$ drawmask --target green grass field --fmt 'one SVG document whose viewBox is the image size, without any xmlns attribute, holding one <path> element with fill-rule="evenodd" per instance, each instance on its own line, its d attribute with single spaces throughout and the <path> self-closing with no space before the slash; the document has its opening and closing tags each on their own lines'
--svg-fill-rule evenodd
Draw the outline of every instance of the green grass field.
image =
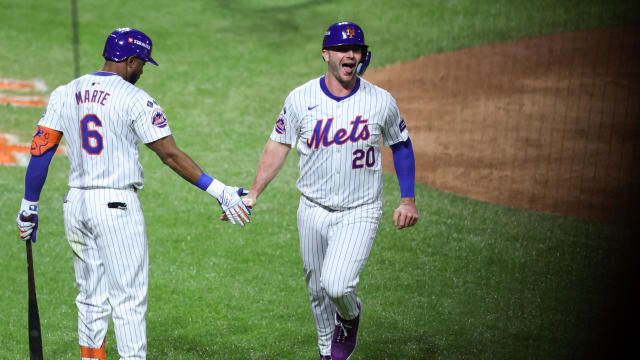
<svg viewBox="0 0 640 360">
<path fill-rule="evenodd" d="M 563 359 L 606 358 L 617 351 L 626 334 L 617 328 L 626 314 L 626 296 L 635 286 L 631 258 L 637 251 L 628 229 L 601 223 L 513 209 L 480 202 L 417 184 L 416 195 L 421 218 L 415 227 L 399 231 L 392 226 L 392 214 L 400 199 L 396 176 L 385 174 L 383 221 L 368 264 L 361 275 L 359 291 L 365 305 L 358 348 L 352 359 Z M 377 0 L 365 2 L 295 0 L 143 1 L 118 1 L 79 1 L 80 73 L 92 72 L 103 66 L 102 49 L 106 35 L 118 26 L 131 26 L 144 31 L 154 40 L 154 58 L 161 66 L 148 65 L 138 85 L 153 95 L 165 109 L 177 143 L 209 173 L 229 184 L 250 186 L 259 157 L 288 91 L 327 70 L 320 56 L 322 34 L 331 23 L 347 19 L 362 25 L 373 54 L 372 67 L 470 46 L 558 32 L 638 22 L 639 6 L 631 1 L 455 1 Z M 242 228 L 219 222 L 219 206 L 211 197 L 179 178 L 148 149 L 140 149 L 146 182 L 140 196 L 146 216 L 150 254 L 150 282 L 148 320 L 148 359 L 317 359 L 316 337 L 303 278 L 296 225 L 297 192 L 295 188 L 297 155 L 293 154 L 262 197 L 249 226 Z M 79 359 L 72 256 L 62 226 L 61 197 L 67 190 L 68 162 L 64 156 L 55 156 L 41 198 L 39 241 L 34 247 L 35 269 L 46 359 Z M 0 78 L 45 80 L 50 90 L 74 78 L 70 1 L 0 1 Z M 0 359 L 28 359 L 25 245 L 18 241 L 15 219 L 24 189 L 24 167 L 0 166 L 0 232 L 3 243 L 0 255 Z M 28 143 L 43 109 L 0 106 L 0 132 L 16 134 Z M 112 327 L 107 336 L 107 358 L 118 358 Z"/>
</svg>

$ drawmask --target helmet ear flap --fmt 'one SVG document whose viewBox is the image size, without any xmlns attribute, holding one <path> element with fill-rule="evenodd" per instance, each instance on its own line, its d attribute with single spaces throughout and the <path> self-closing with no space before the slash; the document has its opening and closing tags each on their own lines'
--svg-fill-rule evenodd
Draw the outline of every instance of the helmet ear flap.
<svg viewBox="0 0 640 360">
<path fill-rule="evenodd" d="M 367 52 L 364 58 L 360 63 L 357 68 L 357 74 L 360 76 L 362 76 L 365 72 L 370 62 L 371 58 L 371 51 L 367 51 Z"/>
</svg>

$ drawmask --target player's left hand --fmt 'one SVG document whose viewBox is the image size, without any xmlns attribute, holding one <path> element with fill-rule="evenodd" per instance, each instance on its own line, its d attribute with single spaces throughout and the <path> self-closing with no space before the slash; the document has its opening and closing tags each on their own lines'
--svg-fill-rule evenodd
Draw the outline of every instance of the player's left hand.
<svg viewBox="0 0 640 360">
<path fill-rule="evenodd" d="M 393 219 L 395 226 L 399 229 L 412 226 L 416 224 L 419 217 L 417 208 L 415 204 L 415 198 L 402 198 L 400 206 L 395 210 Z"/>
<path fill-rule="evenodd" d="M 31 240 L 34 244 L 36 241 L 36 237 L 38 225 L 38 202 L 32 202 L 22 198 L 21 208 L 18 214 L 16 221 L 18 228 L 20 232 L 20 240 L 27 241 Z"/>
</svg>

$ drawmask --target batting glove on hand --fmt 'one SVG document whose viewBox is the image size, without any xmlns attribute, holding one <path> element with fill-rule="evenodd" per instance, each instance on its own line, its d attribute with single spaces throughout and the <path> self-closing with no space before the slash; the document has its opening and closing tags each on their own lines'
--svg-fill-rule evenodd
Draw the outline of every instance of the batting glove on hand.
<svg viewBox="0 0 640 360">
<path fill-rule="evenodd" d="M 32 202 L 22 198 L 21 208 L 19 212 L 16 220 L 18 228 L 20 232 L 20 240 L 27 241 L 31 240 L 34 244 L 36 241 L 36 237 L 38 225 L 38 202 Z"/>
<path fill-rule="evenodd" d="M 213 181 L 206 191 L 217 199 L 223 211 L 232 224 L 236 224 L 236 221 L 242 226 L 250 221 L 249 219 L 250 211 L 242 201 L 240 196 L 244 194 L 243 188 L 233 187 L 224 185 L 222 182 L 214 179 Z"/>
</svg>

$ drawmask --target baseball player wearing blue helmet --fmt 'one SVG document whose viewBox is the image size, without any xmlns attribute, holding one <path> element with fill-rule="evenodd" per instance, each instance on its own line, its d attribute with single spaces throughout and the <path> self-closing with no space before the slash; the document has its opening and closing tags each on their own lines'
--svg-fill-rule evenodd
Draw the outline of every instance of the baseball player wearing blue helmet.
<svg viewBox="0 0 640 360">
<path fill-rule="evenodd" d="M 366 263 L 376 235 L 382 212 L 382 181 L 381 144 L 391 147 L 401 195 L 400 203 L 392 219 L 398 230 L 415 225 L 419 217 L 414 195 L 415 165 L 413 150 L 406 125 L 392 95 L 362 78 L 371 57 L 362 29 L 354 22 L 340 22 L 332 25 L 325 31 L 322 47 L 322 56 L 327 65 L 327 72 L 299 86 L 288 94 L 258 163 L 258 168 L 248 196 L 242 200 L 250 208 L 255 206 L 258 197 L 280 170 L 290 150 L 295 147 L 299 156 L 299 178 L 296 185 L 301 194 L 297 215 L 300 249 L 312 313 L 315 322 L 321 359 L 347 360 L 355 350 L 363 305 L 357 290 L 359 275 Z"/>
<path fill-rule="evenodd" d="M 151 39 L 144 33 L 133 28 L 123 27 L 115 30 L 107 37 L 103 52 L 103 57 L 107 60 L 118 62 L 125 60 L 129 57 L 134 56 L 158 66 L 155 60 L 151 59 L 151 54 L 153 45 Z"/>
<path fill-rule="evenodd" d="M 77 289 L 78 333 L 82 360 L 105 359 L 105 341 L 110 316 L 113 320 L 118 351 L 121 359 L 145 359 L 147 351 L 146 322 L 148 279 L 148 250 L 146 229 L 138 192 L 143 189 L 144 181 L 139 155 L 139 144 L 143 143 L 160 157 L 162 161 L 183 178 L 213 196 L 233 223 L 243 225 L 249 221 L 250 212 L 241 201 L 242 188 L 228 186 L 206 174 L 193 160 L 176 145 L 165 112 L 155 99 L 135 84 L 147 62 L 158 65 L 151 56 L 153 47 L 151 39 L 141 31 L 130 28 L 118 28 L 107 37 L 103 53 L 105 64 L 99 71 L 84 75 L 54 90 L 32 141 L 30 161 L 25 174 L 25 194 L 16 220 L 22 240 L 35 242 L 38 226 L 39 199 L 52 158 L 64 135 L 70 165 L 69 190 L 62 204 L 66 237 L 72 250 Z"/>
<path fill-rule="evenodd" d="M 366 45 L 365 40 L 364 33 L 358 25 L 352 22 L 339 22 L 330 26 L 325 33 L 323 40 L 323 49 L 333 48 L 343 46 L 355 45 L 361 49 L 362 59 L 360 63 L 358 64 L 357 73 L 360 77 L 364 74 L 371 60 L 371 53 L 368 49 L 368 45 Z"/>
</svg>

